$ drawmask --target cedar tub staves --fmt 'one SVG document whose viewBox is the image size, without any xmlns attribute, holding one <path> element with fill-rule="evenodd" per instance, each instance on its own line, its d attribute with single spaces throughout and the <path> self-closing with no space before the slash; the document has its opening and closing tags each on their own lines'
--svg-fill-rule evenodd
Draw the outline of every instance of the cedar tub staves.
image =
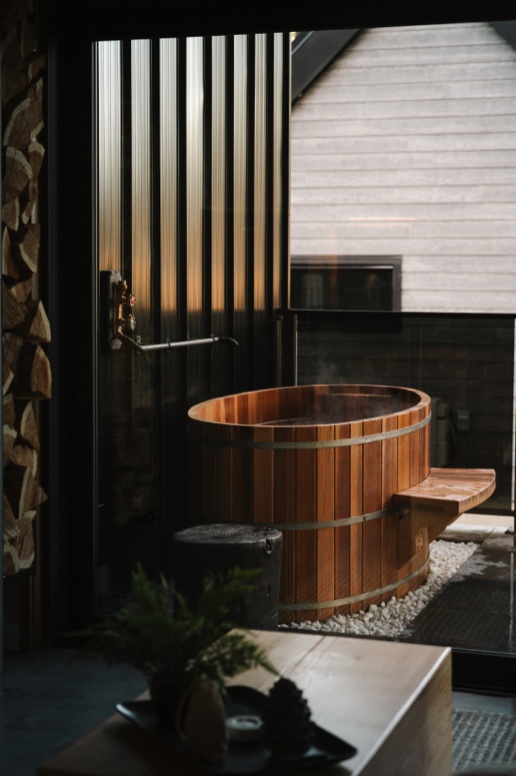
<svg viewBox="0 0 516 776">
<path fill-rule="evenodd" d="M 446 494 L 441 487 L 440 470 L 430 468 L 430 397 L 421 391 L 396 386 L 336 384 L 273 388 L 212 399 L 192 407 L 187 414 L 192 456 L 191 514 L 198 523 L 229 522 L 269 524 L 283 532 L 279 619 L 283 623 L 325 619 L 336 614 L 348 614 L 414 590 L 428 578 L 429 542 L 462 512 L 485 500 L 495 490 L 493 470 L 462 470 L 458 490 L 448 476 Z M 417 487 L 427 483 L 426 499 L 421 500 Z"/>
</svg>

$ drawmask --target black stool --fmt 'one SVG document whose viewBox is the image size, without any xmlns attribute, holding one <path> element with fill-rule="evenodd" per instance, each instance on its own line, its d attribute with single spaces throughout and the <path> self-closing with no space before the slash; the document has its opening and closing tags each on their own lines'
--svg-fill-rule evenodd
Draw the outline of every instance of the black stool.
<svg viewBox="0 0 516 776">
<path fill-rule="evenodd" d="M 173 535 L 173 576 L 176 587 L 188 601 L 194 603 L 202 588 L 202 580 L 207 573 L 223 573 L 237 566 L 243 570 L 254 569 L 263 571 L 251 582 L 255 588 L 252 593 L 243 595 L 240 603 L 231 617 L 237 626 L 254 629 L 278 628 L 279 587 L 281 567 L 282 535 L 280 531 L 265 525 L 226 523 L 200 525 L 179 531 Z"/>
</svg>

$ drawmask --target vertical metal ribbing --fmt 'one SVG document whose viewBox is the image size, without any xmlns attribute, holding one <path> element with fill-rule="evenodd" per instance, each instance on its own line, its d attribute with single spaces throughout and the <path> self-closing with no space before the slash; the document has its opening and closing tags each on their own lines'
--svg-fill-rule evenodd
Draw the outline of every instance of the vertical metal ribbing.
<svg viewBox="0 0 516 776">
<path fill-rule="evenodd" d="M 203 40 L 199 38 L 191 38 L 186 41 L 186 125 L 185 142 L 186 186 L 186 243 L 187 275 L 186 281 L 188 328 L 189 335 L 193 338 L 199 337 L 206 333 L 202 331 L 203 297 L 203 190 L 205 166 L 204 153 L 204 121 Z"/>
<path fill-rule="evenodd" d="M 173 39 L 160 40 L 159 115 L 159 195 L 160 209 L 159 213 L 160 229 L 160 297 L 161 323 L 160 342 L 169 339 L 173 341 L 179 339 L 178 300 L 179 290 L 178 274 L 178 180 L 178 86 L 177 41 Z M 170 386 L 170 381 L 174 382 L 175 378 L 167 360 L 163 366 L 166 376 L 166 386 Z"/>
<path fill-rule="evenodd" d="M 251 389 L 274 381 L 272 328 L 273 308 L 281 299 L 282 197 L 277 183 L 283 158 L 282 122 L 284 109 L 282 35 L 240 35 L 230 37 L 138 40 L 117 43 L 121 52 L 120 101 L 120 219 L 110 216 L 110 230 L 122 223 L 119 244 L 119 270 L 137 296 L 136 309 L 137 329 L 143 343 L 205 337 L 210 334 L 234 336 L 241 345 L 183 349 L 146 359 L 125 351 L 112 356 L 110 369 L 128 367 L 117 384 L 129 409 L 132 401 L 142 401 L 159 439 L 159 450 L 155 456 L 155 498 L 159 504 L 160 524 L 147 530 L 149 557 L 155 553 L 152 537 L 163 537 L 186 515 L 184 485 L 188 475 L 184 421 L 186 408 L 200 398 Z M 159 482 L 158 462 L 161 471 L 173 471 L 173 481 Z M 114 545 L 110 540 L 105 542 L 110 552 Z"/>
<path fill-rule="evenodd" d="M 247 378 L 253 385 L 256 373 L 255 324 L 256 326 L 254 293 L 255 287 L 255 200 L 255 161 L 256 153 L 255 144 L 257 137 L 255 124 L 256 104 L 256 62 L 255 58 L 256 44 L 256 36 L 247 36 L 246 43 L 246 68 L 247 72 L 246 91 L 246 123 L 244 137 L 245 191 L 245 240 L 246 262 L 245 291 L 245 316 L 247 333 L 246 346 L 250 355 L 248 366 Z"/>
<path fill-rule="evenodd" d="M 281 111 L 281 119 L 278 134 L 279 145 L 277 149 L 278 159 L 278 198 L 280 233 L 280 269 L 281 277 L 280 284 L 282 301 L 281 305 L 284 309 L 288 308 L 290 301 L 290 236 L 289 223 L 290 201 L 290 129 L 291 103 L 290 99 L 291 85 L 291 48 L 289 35 L 285 33 L 282 37 L 282 46 L 277 55 L 278 66 L 281 70 L 276 81 L 276 88 L 281 88 L 281 93 L 278 97 L 278 107 Z"/>
<path fill-rule="evenodd" d="M 137 318 L 137 333 L 144 342 L 152 342 L 154 337 L 153 318 L 156 312 L 152 306 L 152 235 L 151 231 L 152 217 L 152 168 L 151 145 L 151 40 L 146 40 L 131 41 L 130 53 L 131 73 L 130 95 L 131 99 L 131 185 L 126 190 L 126 196 L 131 200 L 131 254 L 132 282 L 128 288 L 137 294 L 136 314 Z"/>
<path fill-rule="evenodd" d="M 242 390 L 249 385 L 249 375 L 251 367 L 251 356 L 249 344 L 250 336 L 248 313 L 248 260 L 247 253 L 248 245 L 247 234 L 248 220 L 247 216 L 248 176 L 248 108 L 248 40 L 246 36 L 234 36 L 233 83 L 233 195 L 232 199 L 233 211 L 233 300 L 234 331 L 236 338 L 241 344 L 238 360 L 234 372 L 235 390 Z"/>
<path fill-rule="evenodd" d="M 202 253 L 202 315 L 201 336 L 212 331 L 211 326 L 211 311 L 213 306 L 212 293 L 213 231 L 212 227 L 213 211 L 213 90 L 212 78 L 214 66 L 213 61 L 213 42 L 211 38 L 203 38 L 202 65 L 204 95 L 203 102 L 203 128 L 202 147 L 203 161 L 202 208 L 202 232 L 203 236 Z M 206 360 L 211 360 L 211 350 Z"/>
<path fill-rule="evenodd" d="M 97 201 L 97 231 L 99 271 L 120 271 L 122 259 L 122 141 L 123 137 L 121 129 L 122 115 L 122 75 L 121 44 L 117 41 L 97 43 L 97 62 L 98 74 L 95 82 L 104 84 L 102 89 L 97 89 L 97 100 L 96 123 L 98 137 L 96 197 Z"/>
<path fill-rule="evenodd" d="M 186 113 L 184 157 L 186 168 L 186 222 L 186 281 L 187 331 L 190 338 L 199 338 L 206 335 L 203 329 L 205 320 L 204 301 L 204 273 L 203 258 L 204 226 L 203 211 L 204 175 L 206 166 L 204 157 L 205 109 L 204 68 L 203 64 L 204 47 L 202 38 L 189 38 L 186 42 L 186 69 L 185 73 Z M 199 351 L 191 349 L 187 354 L 187 396 L 195 396 L 205 392 L 206 355 Z"/>
<path fill-rule="evenodd" d="M 150 143 L 151 177 L 150 185 L 151 207 L 150 239 L 151 243 L 151 286 L 150 290 L 151 306 L 153 313 L 153 341 L 157 342 L 162 341 L 161 336 L 162 327 L 161 314 L 162 309 L 161 302 L 161 218 L 154 215 L 162 213 L 161 202 L 161 121 L 161 103 L 160 96 L 161 90 L 160 43 L 159 39 L 152 39 L 150 53 L 150 89 L 151 93 L 150 102 L 151 110 Z"/>
<path fill-rule="evenodd" d="M 210 333 L 232 333 L 228 311 L 228 275 L 232 278 L 232 273 L 227 270 L 228 238 L 227 230 L 229 208 L 227 204 L 228 185 L 227 164 L 228 158 L 226 137 L 228 128 L 227 56 L 228 39 L 221 37 L 214 37 L 211 41 L 211 45 L 206 64 L 206 77 L 207 93 L 209 84 L 209 104 L 207 103 L 208 122 L 211 128 L 209 153 L 211 174 L 210 181 L 211 215 L 209 241 L 212 250 L 207 250 L 207 263 L 211 270 L 209 279 L 211 294 L 211 304 L 209 310 L 211 316 L 209 328 Z M 220 395 L 226 392 L 230 386 L 229 371 L 234 354 L 230 348 L 212 349 L 211 362 L 211 381 L 212 395 Z"/>
<path fill-rule="evenodd" d="M 276 384 L 283 384 L 283 316 L 281 312 L 286 306 L 288 296 L 282 293 L 283 270 L 282 265 L 287 261 L 288 241 L 283 242 L 282 237 L 287 231 L 286 218 L 283 217 L 284 193 L 282 186 L 282 167 L 285 141 L 283 129 L 284 121 L 283 103 L 289 99 L 289 90 L 285 98 L 285 88 L 289 85 L 284 78 L 284 49 L 290 50 L 289 36 L 279 33 L 270 33 L 267 37 L 267 85 L 266 89 L 267 109 L 266 125 L 267 139 L 267 211 L 269 215 L 267 239 L 267 305 L 274 323 L 275 371 L 273 378 Z"/>
<path fill-rule="evenodd" d="M 132 133 L 131 110 L 131 41 L 123 41 L 121 45 L 122 78 L 121 145 L 122 224 L 121 245 L 121 274 L 127 280 L 130 287 L 132 286 L 132 208 L 130 195 L 132 174 Z"/>
<path fill-rule="evenodd" d="M 278 261 L 274 260 L 275 275 L 278 279 L 278 287 L 279 309 L 288 310 L 290 303 L 290 238 L 289 221 L 290 199 L 290 146 L 291 76 L 291 48 L 289 33 L 279 35 L 275 54 L 277 65 L 277 75 L 275 83 L 278 117 L 275 152 L 277 160 L 277 174 L 275 190 L 275 209 L 278 227 L 277 238 Z M 281 326 L 282 331 L 278 335 L 281 351 L 281 384 L 297 384 L 297 316 L 289 316 Z"/>
<path fill-rule="evenodd" d="M 77 245 L 82 260 L 76 265 L 89 313 L 78 330 L 81 347 L 72 352 L 58 339 L 50 345 L 55 359 L 62 360 L 59 383 L 62 395 L 79 396 L 84 413 L 79 420 L 64 401 L 52 414 L 53 438 L 62 469 L 71 469 L 62 455 L 70 428 L 88 453 L 89 468 L 79 488 L 81 550 L 70 572 L 69 591 L 58 591 L 58 577 L 52 578 L 53 597 L 65 607 L 68 622 L 91 615 L 99 560 L 93 553 L 103 545 L 107 564 L 116 555 L 118 567 L 131 562 L 131 552 L 110 533 L 99 537 L 91 523 L 99 502 L 98 449 L 105 446 L 109 460 L 102 468 L 113 494 L 115 477 L 118 497 L 127 493 L 112 443 L 119 405 L 130 416 L 132 406 L 148 410 L 150 434 L 160 438 L 160 466 L 166 481 L 162 485 L 150 477 L 145 484 L 146 496 L 156 487 L 169 528 L 186 518 L 185 409 L 203 391 L 227 393 L 252 388 L 254 380 L 271 379 L 270 363 L 260 368 L 253 366 L 253 353 L 270 354 L 271 340 L 267 325 L 271 309 L 281 296 L 281 251 L 285 251 L 281 181 L 277 183 L 285 150 L 281 117 L 288 106 L 283 78 L 288 58 L 279 35 L 265 36 L 265 87 L 258 69 L 263 66 L 263 39 L 245 35 L 201 41 L 204 96 L 200 135 L 188 92 L 190 73 L 189 47 L 198 48 L 195 39 L 151 40 L 148 32 L 138 37 L 122 35 L 118 41 L 101 44 L 118 48 L 116 100 L 108 109 L 120 115 L 109 127 L 109 138 L 119 146 L 107 163 L 118 157 L 119 171 L 111 181 L 113 197 L 105 190 L 105 206 L 111 208 L 100 269 L 119 270 L 137 296 L 137 333 L 144 342 L 185 339 L 188 333 L 231 335 L 240 341 L 240 348 L 185 349 L 141 359 L 123 351 L 98 355 L 96 329 L 101 311 L 97 304 L 98 267 L 92 245 L 97 223 L 91 224 L 92 190 L 100 183 L 93 179 L 89 154 L 80 159 L 79 214 L 68 212 L 66 197 L 74 174 L 67 167 L 73 142 L 66 132 L 59 132 L 59 166 L 50 175 L 52 201 L 66 217 L 50 219 L 49 232 L 59 269 L 52 273 L 53 297 L 60 299 L 58 323 L 73 318 L 76 300 L 70 300 L 65 279 L 69 244 Z M 80 34 L 72 46 L 57 47 L 52 55 L 54 88 L 66 90 L 66 73 L 78 73 L 76 90 L 58 117 L 50 108 L 48 118 L 58 127 L 72 118 L 85 148 L 91 148 L 94 104 L 83 103 L 92 82 L 100 89 L 113 89 L 113 78 L 92 73 L 91 39 Z M 55 481 L 59 509 L 52 510 L 52 535 L 65 551 L 75 543 L 61 517 L 68 497 Z M 153 522 L 142 527 L 149 559 L 155 560 L 157 535 Z M 85 378 L 76 386 L 65 365 L 77 363 Z M 128 436 L 137 429 L 145 438 L 145 428 L 136 429 L 137 411 L 121 428 Z M 140 452 L 136 434 L 124 453 Z M 194 206 L 190 198 L 192 178 L 198 183 Z M 271 72 L 270 40 L 274 39 L 274 76 Z M 155 427 L 154 405 L 159 406 L 159 428 Z M 133 472 L 142 471 L 135 453 Z M 271 109 L 276 127 L 271 137 Z M 274 107 L 268 93 L 273 83 Z M 272 228 L 274 259 L 270 253 Z M 191 268 L 198 277 L 187 276 Z"/>
<path fill-rule="evenodd" d="M 177 39 L 177 79 L 176 83 L 177 95 L 177 123 L 176 146 L 177 181 L 177 307 L 179 320 L 178 335 L 180 339 L 186 338 L 187 330 L 187 308 L 186 304 L 187 294 L 187 283 L 186 279 L 187 265 L 187 257 L 186 220 L 187 216 L 186 197 L 186 166 L 185 162 L 186 146 L 186 39 Z"/>
<path fill-rule="evenodd" d="M 150 294 L 153 337 L 153 341 L 161 341 L 162 322 L 161 291 L 161 218 L 154 215 L 161 214 L 161 125 L 161 84 L 160 41 L 156 38 L 150 42 L 150 153 L 151 165 L 150 196 L 151 220 L 150 227 L 151 261 L 150 271 L 151 279 Z M 168 512 L 164 508 L 162 480 L 160 469 L 162 458 L 162 441 L 158 433 L 153 433 L 152 448 L 155 475 L 158 485 L 154 490 L 155 513 L 158 517 L 156 536 L 158 540 L 154 553 L 158 568 L 164 568 L 166 556 L 166 539 L 170 532 L 166 516 Z M 154 431 L 161 427 L 161 422 L 163 395 L 163 360 L 157 359 L 155 363 L 154 376 L 154 392 L 152 408 L 152 427 Z"/>
<path fill-rule="evenodd" d="M 183 72 L 181 46 L 177 39 L 161 39 L 160 44 L 160 80 L 159 87 L 160 117 L 160 211 L 154 215 L 160 222 L 160 262 L 161 290 L 160 300 L 161 334 L 160 341 L 178 341 L 182 336 L 181 316 L 184 272 L 180 226 L 184 221 L 184 203 L 180 195 L 183 170 L 181 165 L 180 142 L 183 132 L 179 122 L 179 113 L 182 97 L 180 77 Z M 159 358 L 161 369 L 160 429 L 161 460 L 161 471 L 176 471 L 178 481 L 185 477 L 185 463 L 180 444 L 179 421 L 184 405 L 184 370 L 185 354 L 179 351 L 170 352 Z M 172 486 L 168 477 L 161 476 L 160 487 L 160 502 L 162 521 L 161 537 L 171 533 L 177 517 L 177 489 Z M 167 546 L 164 542 L 161 568 L 167 569 Z M 177 440 L 178 444 L 170 444 L 171 439 Z"/>
<path fill-rule="evenodd" d="M 253 178 L 253 211 L 252 216 L 253 258 L 253 326 L 254 334 L 253 383 L 255 387 L 270 386 L 271 350 L 260 347 L 261 339 L 271 333 L 271 312 L 267 305 L 268 258 L 267 251 L 267 238 L 270 213 L 267 201 L 267 161 L 268 149 L 266 88 L 267 84 L 267 35 L 256 35 L 254 39 L 254 57 L 253 99 L 254 113 L 253 117 L 254 137 L 249 149 L 252 160 Z"/>
<path fill-rule="evenodd" d="M 266 37 L 265 50 L 265 107 L 264 126 L 266 153 L 265 164 L 265 196 L 267 219 L 265 239 L 264 237 L 266 259 L 265 302 L 266 309 L 272 313 L 280 304 L 278 298 L 276 303 L 276 279 L 275 267 L 277 259 L 275 248 L 275 228 L 276 224 L 275 201 L 275 169 L 276 151 L 275 136 L 277 113 L 275 81 L 276 77 L 275 34 L 270 32 Z"/>
<path fill-rule="evenodd" d="M 234 123 L 233 119 L 234 107 L 234 61 L 235 55 L 234 50 L 235 40 L 233 36 L 225 38 L 224 82 L 225 86 L 224 119 L 225 131 L 224 135 L 225 179 L 225 288 L 227 330 L 233 337 L 235 334 L 234 299 L 234 166 Z"/>
</svg>

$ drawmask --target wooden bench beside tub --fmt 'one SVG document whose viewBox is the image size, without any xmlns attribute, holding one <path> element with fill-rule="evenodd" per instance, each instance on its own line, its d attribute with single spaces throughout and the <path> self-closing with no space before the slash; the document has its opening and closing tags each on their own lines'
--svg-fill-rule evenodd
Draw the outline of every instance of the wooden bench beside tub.
<svg viewBox="0 0 516 776">
<path fill-rule="evenodd" d="M 462 514 L 476 507 L 487 499 L 495 491 L 496 477 L 494 469 L 463 469 L 431 468 L 428 476 L 419 483 L 392 496 L 392 505 L 400 509 L 398 556 L 398 563 L 402 566 L 422 545 L 424 532 L 426 531 L 430 543 Z"/>
</svg>

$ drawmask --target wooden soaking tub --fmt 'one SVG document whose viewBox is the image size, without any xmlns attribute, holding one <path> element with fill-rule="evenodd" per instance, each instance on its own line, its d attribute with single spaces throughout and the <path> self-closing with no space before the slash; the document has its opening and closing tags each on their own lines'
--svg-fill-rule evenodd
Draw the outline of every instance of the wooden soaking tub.
<svg viewBox="0 0 516 776">
<path fill-rule="evenodd" d="M 444 518 L 429 535 L 425 520 L 444 512 L 439 506 L 426 504 L 424 512 L 409 509 L 418 497 L 414 491 L 397 505 L 392 498 L 424 482 L 432 489 L 437 471 L 432 469 L 434 480 L 430 480 L 430 397 L 420 391 L 403 387 L 340 384 L 274 388 L 216 398 L 194 406 L 188 412 L 192 467 L 191 512 L 195 523 L 235 522 L 269 524 L 283 532 L 283 545 L 279 621 L 283 623 L 325 619 L 335 614 L 351 613 L 415 589 L 428 578 L 429 542 L 448 523 L 494 488 L 494 471 L 469 493 L 462 489 L 452 508 L 448 491 Z M 442 503 L 442 491 L 436 503 Z"/>
</svg>

